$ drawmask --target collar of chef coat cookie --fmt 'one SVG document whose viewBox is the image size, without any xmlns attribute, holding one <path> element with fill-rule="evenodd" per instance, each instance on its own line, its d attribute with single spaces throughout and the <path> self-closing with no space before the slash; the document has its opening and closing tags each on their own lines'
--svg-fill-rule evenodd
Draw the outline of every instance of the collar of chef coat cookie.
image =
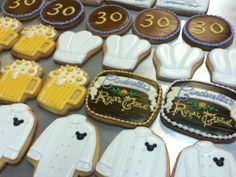
<svg viewBox="0 0 236 177">
<path fill-rule="evenodd" d="M 68 119 L 70 123 L 75 124 L 79 124 L 87 122 L 86 121 L 86 117 L 82 115 L 77 114 L 73 114 L 67 117 L 67 119 Z"/>
<path fill-rule="evenodd" d="M 152 131 L 148 128 L 144 127 L 137 127 L 135 130 L 135 135 L 138 137 L 148 137 L 153 135 Z"/>
<path fill-rule="evenodd" d="M 29 107 L 27 105 L 20 103 L 16 104 L 12 104 L 11 107 L 12 112 L 19 113 L 21 113 L 29 110 Z"/>
<path fill-rule="evenodd" d="M 216 148 L 214 144 L 212 142 L 206 141 L 200 141 L 196 143 L 196 147 L 199 151 L 204 153 L 208 153 L 212 151 Z"/>
</svg>

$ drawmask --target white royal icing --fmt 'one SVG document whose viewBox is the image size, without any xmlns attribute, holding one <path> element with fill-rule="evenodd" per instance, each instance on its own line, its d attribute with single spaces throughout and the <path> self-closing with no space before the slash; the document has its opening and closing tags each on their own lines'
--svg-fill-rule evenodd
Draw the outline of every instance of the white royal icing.
<svg viewBox="0 0 236 177">
<path fill-rule="evenodd" d="M 22 26 L 21 22 L 16 19 L 11 18 L 7 17 L 1 17 L 0 20 L 0 29 L 1 27 L 11 29 L 15 31 L 17 31 L 22 28 Z"/>
<path fill-rule="evenodd" d="M 96 167 L 96 171 L 100 174 L 105 177 L 153 177 L 153 175 L 160 177 L 167 177 L 167 164 L 168 160 L 167 151 L 164 141 L 152 133 L 150 129 L 143 127 L 139 127 L 132 130 L 123 130 L 112 142 L 108 147 L 102 156 L 98 163 Z M 148 151 L 145 143 L 149 143 L 151 145 L 156 144 L 156 147 L 152 151 Z"/>
<path fill-rule="evenodd" d="M 103 41 L 101 37 L 93 35 L 92 33 L 87 31 L 83 31 L 75 33 L 71 31 L 67 31 L 60 35 L 59 39 L 58 40 L 58 44 L 57 49 L 54 55 L 54 60 L 70 64 L 82 64 L 85 60 L 87 58 L 88 54 L 102 45 Z"/>
<path fill-rule="evenodd" d="M 118 69 L 127 69 L 131 70 L 135 68 L 135 67 L 139 61 L 139 56 L 151 49 L 151 45 L 147 40 L 141 39 L 140 40 L 138 36 L 131 34 L 123 36 L 114 35 L 110 36 L 106 41 L 106 45 L 107 51 L 105 54 L 104 58 L 103 65 Z"/>
<path fill-rule="evenodd" d="M 236 56 L 236 49 L 215 49 L 210 52 L 208 57 L 213 67 L 212 80 L 213 82 L 229 86 L 236 87 L 236 64 L 235 60 Z"/>
<path fill-rule="evenodd" d="M 59 86 L 63 85 L 66 82 L 71 84 L 75 83 L 81 85 L 86 85 L 88 82 L 88 75 L 85 71 L 81 69 L 76 66 L 61 66 L 59 69 L 52 71 L 49 74 L 49 78 L 57 79 L 56 84 Z"/>
<path fill-rule="evenodd" d="M 33 61 L 19 60 L 17 60 L 11 64 L 6 66 L 1 69 L 1 73 L 12 73 L 12 79 L 16 79 L 19 75 L 24 75 L 37 76 L 41 75 L 42 71 L 42 66 L 37 63 L 36 63 Z"/>
<path fill-rule="evenodd" d="M 55 120 L 41 135 L 30 149 L 27 155 L 30 158 L 38 162 L 35 172 L 34 177 L 73 177 L 75 172 L 78 171 L 87 173 L 92 171 L 93 167 L 93 161 L 96 150 L 97 139 L 96 138 L 96 131 L 93 125 L 86 121 L 86 117 L 78 114 L 73 115 Z M 81 134 L 86 133 L 83 139 L 78 139 L 75 132 L 80 132 Z"/>
<path fill-rule="evenodd" d="M 224 177 L 235 177 L 236 175 L 236 163 L 234 158 L 232 154 L 229 152 L 216 146 L 212 143 L 207 141 L 200 141 L 195 144 L 183 150 L 178 160 L 177 165 L 177 166 L 174 177 Z M 220 160 L 222 158 L 225 160 Z M 223 166 L 221 162 L 223 161 Z M 217 162 L 219 163 L 217 166 Z"/>
<path fill-rule="evenodd" d="M 98 94 L 98 89 L 101 87 L 108 88 L 112 86 L 119 86 L 128 88 L 140 91 L 146 93 L 148 96 L 149 100 L 151 103 L 150 107 L 151 111 L 153 111 L 155 110 L 157 98 L 158 94 L 156 88 L 147 83 L 133 79 L 125 77 L 113 75 L 110 75 L 106 76 L 100 76 L 94 83 L 90 90 L 91 99 L 94 100 L 96 95 Z M 129 82 L 125 82 L 128 81 L 132 84 L 126 84 Z M 137 83 L 136 85 L 131 83 Z"/>
<path fill-rule="evenodd" d="M 151 8 L 153 6 L 156 1 L 157 0 L 127 0 L 129 1 L 125 0 L 106 0 L 109 1 L 120 3 L 129 5 L 143 8 Z"/>
<path fill-rule="evenodd" d="M 191 77 L 191 74 L 193 66 L 199 62 L 204 58 L 204 54 L 202 50 L 198 48 L 192 47 L 185 43 L 180 43 L 172 45 L 170 44 L 165 44 L 159 45 L 155 51 L 155 53 L 160 62 L 160 68 L 159 75 L 165 78 L 176 79 L 187 79 Z"/>
<path fill-rule="evenodd" d="M 0 155 L 0 159 L 5 158 L 12 160 L 16 160 L 19 156 L 29 136 L 32 131 L 35 121 L 34 115 L 33 114 L 28 106 L 24 104 L 11 104 L 13 105 L 8 105 L 0 106 Z M 14 126 L 14 118 L 18 118 L 16 119 L 23 121 L 18 125 Z"/>
</svg>

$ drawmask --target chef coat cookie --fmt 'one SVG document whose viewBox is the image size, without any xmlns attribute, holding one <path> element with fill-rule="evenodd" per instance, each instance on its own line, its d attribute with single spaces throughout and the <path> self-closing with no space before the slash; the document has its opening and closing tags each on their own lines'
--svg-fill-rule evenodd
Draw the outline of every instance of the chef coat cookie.
<svg viewBox="0 0 236 177">
<path fill-rule="evenodd" d="M 198 14 L 202 14 L 207 13 L 210 1 L 211 0 L 158 0 L 156 4 L 157 7 L 167 9 L 175 12 L 180 15 L 189 16 L 195 15 Z"/>
<path fill-rule="evenodd" d="M 92 84 L 87 95 L 86 104 L 86 109 L 87 113 L 93 117 L 93 118 L 106 123 L 130 128 L 140 126 L 150 126 L 155 119 L 159 111 L 160 106 L 162 97 L 162 89 L 160 85 L 156 82 L 128 72 L 113 70 L 105 71 L 97 75 Z"/>
<path fill-rule="evenodd" d="M 43 23 L 47 25 L 53 26 L 57 29 L 62 29 L 64 30 L 73 27 L 77 25 L 84 19 L 85 13 L 83 4 L 79 1 L 81 0 L 71 0 L 67 1 L 63 0 L 54 0 L 50 2 L 41 10 L 40 15 L 40 17 Z"/>
<path fill-rule="evenodd" d="M 125 0 L 106 0 L 107 3 L 112 3 L 121 5 L 125 7 L 130 8 L 134 10 L 138 10 L 148 8 L 150 8 L 154 6 L 156 2 L 156 0 L 130 0 L 129 1 Z"/>
<path fill-rule="evenodd" d="M 32 20 L 30 19 L 36 18 L 39 14 L 40 10 L 42 9 L 45 4 L 45 0 L 4 0 L 3 4 L 2 5 L 2 10 L 4 15 L 10 17 L 15 18 L 21 21 Z"/>
<path fill-rule="evenodd" d="M 207 65 L 209 72 L 210 70 L 211 78 L 212 82 L 236 88 L 236 62 L 235 64 L 236 50 L 234 49 L 213 49 L 209 54 L 207 60 Z"/>
<path fill-rule="evenodd" d="M 93 35 L 91 32 L 87 31 L 82 31 L 75 33 L 71 31 L 68 31 L 61 34 L 58 40 L 57 50 L 56 51 L 53 58 L 56 63 L 66 64 L 77 65 L 81 65 L 83 64 L 90 58 L 100 51 L 101 47 L 102 49 L 103 39 L 98 36 Z"/>
<path fill-rule="evenodd" d="M 29 99 L 36 97 L 41 87 L 42 83 L 41 76 L 43 72 L 42 68 L 39 64 L 32 61 L 18 60 L 15 61 L 15 62 L 10 65 L 5 66 L 1 69 L 0 84 L 0 102 L 5 103 L 15 103 L 24 102 Z"/>
<path fill-rule="evenodd" d="M 180 30 L 181 25 L 179 19 L 173 12 L 162 9 L 154 8 L 150 9 L 143 10 L 141 13 L 139 13 L 135 20 L 134 25 L 134 33 L 135 33 L 142 38 L 149 40 L 152 43 L 156 44 L 169 42 L 173 40 L 178 37 Z"/>
<path fill-rule="evenodd" d="M 20 32 L 22 28 L 22 24 L 17 20 L 12 18 L 6 17 L 1 17 L 0 20 L 0 52 L 4 50 L 10 49 L 17 41 L 19 38 L 19 32 Z"/>
<path fill-rule="evenodd" d="M 88 17 L 87 22 L 87 26 L 88 30 L 95 34 L 105 38 L 113 34 L 121 35 L 122 34 L 126 33 L 130 28 L 132 24 L 132 18 L 129 12 L 124 8 L 120 6 L 114 5 L 105 5 L 96 8 L 92 11 Z"/>
<path fill-rule="evenodd" d="M 1 138 L 0 145 L 0 169 L 2 169 L 7 163 L 11 164 L 15 164 L 19 162 L 20 162 L 27 150 L 30 145 L 31 142 L 34 135 L 35 130 L 37 121 L 34 115 L 31 110 L 27 105 L 19 103 L 20 104 L 16 104 L 0 106 L 0 140 Z"/>
<path fill-rule="evenodd" d="M 157 76 L 158 79 L 166 81 L 172 81 L 180 79 L 191 79 L 197 69 L 201 66 L 203 62 L 205 57 L 203 52 L 201 49 L 193 47 L 190 46 L 185 43 L 178 43 L 173 45 L 169 44 L 162 44 L 157 47 L 154 53 L 154 57 L 153 60 L 156 66 Z"/>
<path fill-rule="evenodd" d="M 54 28 L 40 24 L 41 25 L 34 25 L 29 27 L 25 27 L 21 33 L 21 37 L 20 38 L 15 44 L 12 49 L 11 53 L 14 57 L 19 58 L 25 58 L 23 59 L 37 61 L 40 59 L 49 57 L 54 51 L 56 47 L 56 45 L 55 41 L 57 38 L 58 34 L 56 30 Z"/>
<path fill-rule="evenodd" d="M 161 138 L 153 133 L 150 129 L 143 127 L 139 127 L 131 130 L 124 130 L 113 140 L 104 153 L 98 163 L 96 167 L 96 173 L 98 176 L 105 177 L 151 177 L 155 176 L 162 177 L 169 177 L 169 159 L 168 154 L 165 143 Z"/>
<path fill-rule="evenodd" d="M 202 176 L 207 177 L 223 177 L 221 176 L 228 177 L 235 177 L 236 175 L 236 168 L 235 170 L 236 163 L 233 154 L 219 147 L 218 147 L 212 143 L 207 141 L 200 141 L 195 144 L 191 146 L 188 147 L 182 151 L 176 164 L 176 168 L 175 173 L 171 176 L 176 177 L 198 177 Z"/>
<path fill-rule="evenodd" d="M 118 69 L 130 71 L 134 70 L 138 65 L 138 64 L 146 58 L 151 52 L 151 44 L 146 40 L 141 39 L 140 40 L 138 36 L 131 34 L 130 34 L 123 36 L 113 35 L 107 38 L 107 39 L 104 46 L 104 57 L 103 64 L 104 68 L 109 69 Z"/>
<path fill-rule="evenodd" d="M 215 48 L 225 48 L 229 46 L 233 42 L 234 34 L 234 30 L 230 23 L 221 17 L 210 15 L 198 15 L 191 17 L 186 23 L 183 29 L 183 39 L 192 46 L 199 47 L 205 50 L 209 51 Z"/>
<path fill-rule="evenodd" d="M 85 86 L 87 86 L 89 82 L 89 77 L 87 73 L 81 69 L 75 66 L 70 66 L 66 65 L 68 66 L 61 66 L 60 68 L 50 72 L 48 75 L 48 78 L 46 82 L 40 92 L 37 98 L 37 101 L 39 105 L 47 110 L 57 114 L 62 115 L 66 114 L 67 112 L 71 110 L 78 109 L 82 105 L 86 95 L 87 90 L 86 90 Z"/>
<path fill-rule="evenodd" d="M 104 0 L 81 0 L 82 3 L 86 5 L 97 6 L 101 5 L 102 3 L 103 5 Z"/>
<path fill-rule="evenodd" d="M 30 149 L 27 155 L 29 160 L 35 168 L 34 177 L 67 177 L 88 176 L 93 173 L 96 164 L 98 160 L 99 148 L 99 137 L 97 129 L 93 124 L 89 122 L 85 116 L 77 114 L 74 114 L 69 116 L 57 119 L 52 123 L 46 129 L 40 136 L 33 145 Z"/>
<path fill-rule="evenodd" d="M 198 139 L 205 140 L 209 140 L 216 143 L 229 143 L 234 141 L 236 137 L 236 92 L 229 88 L 214 84 L 188 80 L 183 80 L 174 82 L 167 91 L 163 104 L 161 112 L 161 121 L 168 127 L 179 132 L 193 137 Z"/>
</svg>

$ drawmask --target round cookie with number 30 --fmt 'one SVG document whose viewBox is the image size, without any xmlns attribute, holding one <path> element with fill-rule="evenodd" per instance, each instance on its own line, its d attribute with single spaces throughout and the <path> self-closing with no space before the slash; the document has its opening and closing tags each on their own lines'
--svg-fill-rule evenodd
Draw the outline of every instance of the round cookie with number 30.
<svg viewBox="0 0 236 177">
<path fill-rule="evenodd" d="M 40 15 L 41 19 L 44 24 L 52 26 L 56 28 L 57 29 L 67 29 L 75 26 L 79 24 L 83 19 L 85 14 L 84 11 L 84 7 L 82 3 L 78 0 L 52 0 L 54 1 L 50 2 L 41 10 Z"/>
</svg>

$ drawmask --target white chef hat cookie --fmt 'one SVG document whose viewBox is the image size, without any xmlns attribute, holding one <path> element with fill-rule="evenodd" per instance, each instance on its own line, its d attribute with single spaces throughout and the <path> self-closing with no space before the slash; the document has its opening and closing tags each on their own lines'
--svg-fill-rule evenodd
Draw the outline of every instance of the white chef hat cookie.
<svg viewBox="0 0 236 177">
<path fill-rule="evenodd" d="M 55 62 L 63 64 L 81 65 L 83 64 L 90 58 L 94 55 L 99 52 L 102 47 L 102 45 L 103 41 L 101 37 L 93 35 L 91 32 L 87 31 L 81 31 L 76 33 L 71 31 L 68 31 L 61 34 L 58 40 L 58 44 L 57 49 L 53 57 Z"/>
<path fill-rule="evenodd" d="M 130 71 L 134 70 L 142 60 L 143 60 L 150 54 L 151 50 L 151 45 L 147 40 L 141 39 L 137 36 L 132 34 L 128 34 L 123 36 L 113 35 L 107 38 L 107 39 L 104 46 L 104 56 L 103 65 L 105 69 L 118 69 Z"/>
<path fill-rule="evenodd" d="M 11 29 L 17 32 L 18 32 L 22 29 L 22 25 L 20 21 L 16 19 L 7 17 L 1 17 L 0 20 L 0 28 L 2 27 Z"/>
<path fill-rule="evenodd" d="M 157 78 L 161 80 L 170 81 L 172 81 L 180 79 L 191 79 L 197 69 L 201 66 L 204 60 L 204 54 L 202 50 L 198 48 L 192 47 L 185 43 L 178 43 L 176 44 L 165 44 L 159 45 L 156 49 L 154 53 L 154 59 L 153 59 L 156 66 Z"/>
</svg>

